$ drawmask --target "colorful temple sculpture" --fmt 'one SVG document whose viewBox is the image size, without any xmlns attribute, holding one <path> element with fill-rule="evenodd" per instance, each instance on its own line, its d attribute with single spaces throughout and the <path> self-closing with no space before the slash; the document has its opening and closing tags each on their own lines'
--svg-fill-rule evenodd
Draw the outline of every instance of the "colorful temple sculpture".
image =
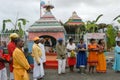
<svg viewBox="0 0 120 80">
<path fill-rule="evenodd" d="M 72 15 L 64 25 L 65 29 L 67 33 L 66 38 L 68 39 L 70 37 L 74 38 L 76 42 L 78 42 L 77 39 L 78 41 L 80 37 L 81 39 L 81 34 L 80 36 L 81 31 L 84 27 L 84 23 L 80 17 L 79 17 L 75 11 L 72 13 Z"/>
<path fill-rule="evenodd" d="M 40 37 L 45 38 L 46 42 L 45 41 L 46 45 L 45 43 L 46 46 L 49 40 L 49 44 L 51 47 L 55 47 L 56 43 L 56 41 L 58 38 L 62 38 L 65 39 L 65 32 L 66 32 L 64 28 L 59 21 L 58 22 L 52 13 L 51 10 L 52 9 L 55 7 L 52 5 L 48 4 L 44 6 L 44 7 L 46 11 L 44 15 L 42 16 L 41 17 L 39 20 L 35 21 L 35 23 L 29 27 L 28 31 L 29 35 L 28 33 L 29 45 L 31 41 L 31 44 L 32 44 L 31 40 L 32 42 L 32 40 L 35 36 L 39 36 Z"/>
</svg>

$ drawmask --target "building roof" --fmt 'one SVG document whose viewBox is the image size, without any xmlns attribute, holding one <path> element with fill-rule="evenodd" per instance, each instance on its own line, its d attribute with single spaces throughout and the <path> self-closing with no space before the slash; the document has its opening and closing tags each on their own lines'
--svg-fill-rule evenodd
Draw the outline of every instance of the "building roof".
<svg viewBox="0 0 120 80">
<path fill-rule="evenodd" d="M 82 20 L 77 14 L 75 11 L 74 11 L 72 15 L 69 19 L 65 24 L 68 25 L 73 26 L 76 25 L 74 26 L 79 25 L 83 25 L 84 24 Z"/>
<path fill-rule="evenodd" d="M 64 33 L 65 29 L 64 28 L 59 21 L 56 20 L 56 19 L 50 10 L 51 9 L 46 10 L 45 14 L 39 19 L 40 20 L 35 21 L 35 23 L 30 26 L 28 30 L 29 32 L 33 32 L 37 31 L 35 32 L 40 31 L 45 31 L 49 32 L 50 30 L 50 32 L 54 31 L 52 32 L 57 31 L 63 31 Z M 51 5 L 48 5 L 48 9 L 50 6 Z M 47 4 L 46 7 L 44 8 L 47 8 Z"/>
</svg>

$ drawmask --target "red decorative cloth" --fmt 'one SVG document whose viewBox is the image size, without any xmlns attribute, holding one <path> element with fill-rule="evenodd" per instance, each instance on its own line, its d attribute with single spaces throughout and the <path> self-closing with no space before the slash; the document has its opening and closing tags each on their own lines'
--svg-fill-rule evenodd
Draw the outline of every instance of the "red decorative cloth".
<svg viewBox="0 0 120 80">
<path fill-rule="evenodd" d="M 76 58 L 74 57 L 75 58 L 68 57 L 68 65 L 71 66 L 76 64 Z"/>
<path fill-rule="evenodd" d="M 5 68 L 5 64 L 2 62 L 0 62 L 0 70 L 4 68 Z"/>
<path fill-rule="evenodd" d="M 3 54 L 2 57 L 8 61 L 10 61 L 10 55 L 8 54 Z"/>
</svg>

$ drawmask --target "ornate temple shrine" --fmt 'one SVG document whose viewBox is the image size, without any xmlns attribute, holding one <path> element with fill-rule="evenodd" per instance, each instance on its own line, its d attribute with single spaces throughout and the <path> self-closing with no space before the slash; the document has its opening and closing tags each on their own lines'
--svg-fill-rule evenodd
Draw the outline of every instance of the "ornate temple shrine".
<svg viewBox="0 0 120 80">
<path fill-rule="evenodd" d="M 79 35 L 81 31 L 80 31 L 82 27 L 83 29 L 84 23 L 80 17 L 79 17 L 75 11 L 72 13 L 72 15 L 64 25 L 65 29 L 67 33 L 66 38 L 71 37 L 75 39 L 75 40 L 79 40 L 80 36 L 81 35 Z"/>
<path fill-rule="evenodd" d="M 52 9 L 55 7 L 51 5 L 45 5 L 44 7 L 46 10 L 45 14 L 42 16 L 41 17 L 39 20 L 35 21 L 35 23 L 30 26 L 28 30 L 29 34 L 28 37 L 29 41 L 33 41 L 31 40 L 36 36 L 42 37 L 45 38 L 50 38 L 52 42 L 52 46 L 55 46 L 57 38 L 58 39 L 59 38 L 63 38 L 64 40 L 65 36 L 64 37 L 65 33 L 65 29 L 64 28 L 59 21 L 58 22 L 52 13 L 51 10 Z"/>
<path fill-rule="evenodd" d="M 72 13 L 72 15 L 65 24 L 65 28 L 67 32 L 67 34 L 75 34 L 78 28 L 83 26 L 84 24 L 84 23 L 80 17 L 79 17 L 75 11 Z"/>
<path fill-rule="evenodd" d="M 53 48 L 57 45 L 56 44 L 58 38 L 62 38 L 65 39 L 65 34 L 66 32 L 64 28 L 59 21 L 58 22 L 52 13 L 51 10 L 52 9 L 55 7 L 51 5 L 45 5 L 44 7 L 46 10 L 45 14 L 42 16 L 41 16 L 39 20 L 35 21 L 35 23 L 30 26 L 28 30 L 28 46 L 29 52 L 32 52 L 33 38 L 37 36 L 44 38 L 45 40 L 49 40 L 47 39 L 51 40 L 52 46 L 51 44 L 51 48 Z M 56 60 L 56 54 L 50 54 L 55 52 L 48 51 L 50 52 L 47 52 L 47 51 L 45 52 L 49 54 L 46 54 L 46 59 L 47 59 L 45 64 L 46 64 L 45 68 L 51 68 L 49 69 L 53 68 L 57 68 L 58 66 L 58 64 Z M 29 57 L 30 64 L 31 63 L 33 63 L 33 61 L 31 57 Z"/>
</svg>

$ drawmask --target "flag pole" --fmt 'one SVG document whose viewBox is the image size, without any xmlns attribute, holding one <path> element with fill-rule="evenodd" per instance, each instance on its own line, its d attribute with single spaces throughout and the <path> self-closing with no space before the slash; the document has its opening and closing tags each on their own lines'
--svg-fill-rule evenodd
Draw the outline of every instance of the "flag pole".
<svg viewBox="0 0 120 80">
<path fill-rule="evenodd" d="M 42 10 L 41 5 L 41 0 L 40 1 L 40 19 L 42 15 L 42 11 L 41 8 Z"/>
</svg>

